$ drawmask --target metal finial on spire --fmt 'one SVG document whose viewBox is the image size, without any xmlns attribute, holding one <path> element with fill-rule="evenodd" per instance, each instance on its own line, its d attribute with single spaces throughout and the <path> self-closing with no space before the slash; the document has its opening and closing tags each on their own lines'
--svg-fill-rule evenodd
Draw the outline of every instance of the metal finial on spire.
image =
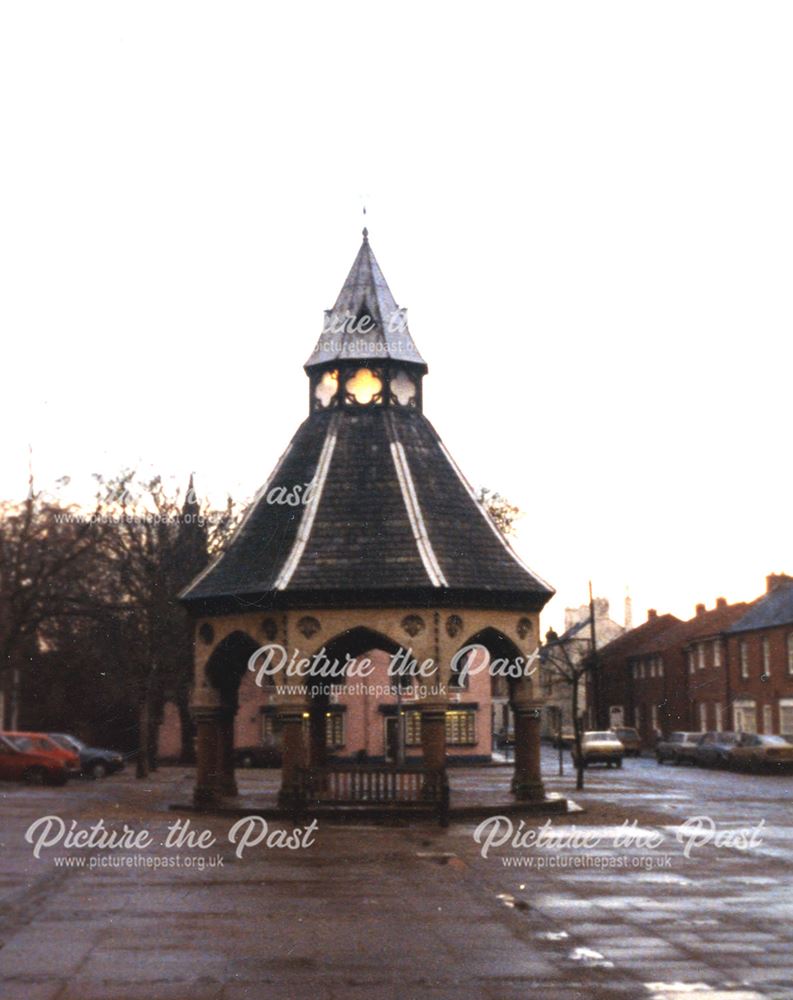
<svg viewBox="0 0 793 1000">
<path fill-rule="evenodd" d="M 364 241 L 368 241 L 368 229 L 365 225 L 362 231 L 362 233 L 364 240 Z"/>
</svg>

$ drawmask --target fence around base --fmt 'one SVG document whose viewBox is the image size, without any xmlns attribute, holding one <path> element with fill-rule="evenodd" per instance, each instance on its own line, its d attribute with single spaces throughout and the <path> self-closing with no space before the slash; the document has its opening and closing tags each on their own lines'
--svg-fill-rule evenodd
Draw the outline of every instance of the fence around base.
<svg viewBox="0 0 793 1000">
<path fill-rule="evenodd" d="M 426 812 L 435 813 L 441 826 L 449 826 L 449 784 L 445 769 L 430 769 L 420 766 L 334 764 L 329 766 L 300 768 L 297 775 L 296 808 L 302 813 L 313 808 L 344 807 L 348 809 L 374 807 L 396 812 Z"/>
</svg>

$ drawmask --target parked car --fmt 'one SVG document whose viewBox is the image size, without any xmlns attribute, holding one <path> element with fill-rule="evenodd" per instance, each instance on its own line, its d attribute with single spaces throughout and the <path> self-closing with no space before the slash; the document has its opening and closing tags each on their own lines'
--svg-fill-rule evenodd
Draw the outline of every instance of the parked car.
<svg viewBox="0 0 793 1000">
<path fill-rule="evenodd" d="M 694 764 L 697 746 L 702 736 L 701 732 L 693 732 L 678 731 L 670 733 L 667 739 L 660 740 L 656 745 L 656 759 L 659 765 L 669 760 L 676 765 L 684 763 Z"/>
<path fill-rule="evenodd" d="M 83 774 L 89 777 L 97 779 L 121 770 L 125 764 L 125 759 L 123 755 L 115 751 L 88 746 L 76 737 L 63 733 L 49 733 L 49 737 L 60 746 L 75 752 L 79 755 L 80 768 Z"/>
<path fill-rule="evenodd" d="M 5 731 L 4 736 L 22 752 L 45 754 L 63 762 L 68 777 L 77 777 L 80 773 L 80 761 L 79 756 L 73 748 L 64 748 L 44 734 L 35 732 Z"/>
<path fill-rule="evenodd" d="M 581 749 L 584 768 L 590 764 L 600 762 L 610 766 L 614 765 L 621 769 L 625 750 L 621 741 L 611 731 L 587 731 L 582 735 Z M 575 746 L 572 750 L 573 760 L 577 760 Z"/>
<path fill-rule="evenodd" d="M 36 752 L 29 752 L 18 749 L 15 744 L 0 734 L 0 780 L 20 780 L 32 784 L 64 785 L 68 779 L 68 772 L 63 761 L 54 756 Z"/>
<path fill-rule="evenodd" d="M 632 727 L 614 727 L 610 730 L 618 738 L 625 748 L 625 756 L 630 756 L 639 757 L 641 752 L 641 739 L 637 730 Z"/>
<path fill-rule="evenodd" d="M 701 736 L 694 754 L 694 762 L 700 766 L 709 767 L 728 767 L 730 763 L 730 753 L 738 742 L 738 734 L 734 732 L 707 732 Z"/>
<path fill-rule="evenodd" d="M 280 767 L 282 762 L 282 756 L 280 751 L 277 747 L 271 746 L 260 745 L 239 748 L 235 749 L 234 759 L 236 766 L 247 768 L 259 768 Z"/>
<path fill-rule="evenodd" d="M 740 735 L 737 744 L 728 752 L 729 766 L 748 770 L 793 770 L 793 745 L 780 736 L 752 734 L 745 733 Z"/>
</svg>

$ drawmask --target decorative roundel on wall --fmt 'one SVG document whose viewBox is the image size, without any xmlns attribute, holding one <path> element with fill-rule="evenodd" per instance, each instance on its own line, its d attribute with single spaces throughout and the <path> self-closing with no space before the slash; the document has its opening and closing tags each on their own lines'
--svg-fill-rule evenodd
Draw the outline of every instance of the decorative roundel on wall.
<svg viewBox="0 0 793 1000">
<path fill-rule="evenodd" d="M 462 631 L 463 625 L 463 621 L 461 617 L 457 615 L 450 615 L 446 621 L 446 629 L 448 636 L 454 638 Z"/>
<path fill-rule="evenodd" d="M 525 638 L 530 633 L 534 630 L 530 619 L 526 617 L 519 618 L 517 625 L 517 633 L 521 639 Z"/>
<path fill-rule="evenodd" d="M 315 618 L 310 616 L 305 616 L 298 621 L 297 627 L 303 636 L 309 639 L 318 632 L 320 631 L 321 625 L 319 621 Z"/>
<path fill-rule="evenodd" d="M 425 627 L 424 619 L 417 615 L 413 614 L 405 616 L 401 622 L 401 626 L 406 633 L 412 638 L 424 631 Z"/>
<path fill-rule="evenodd" d="M 263 635 L 271 642 L 275 641 L 278 631 L 277 624 L 272 618 L 264 618 L 261 623 L 261 630 Z"/>
</svg>

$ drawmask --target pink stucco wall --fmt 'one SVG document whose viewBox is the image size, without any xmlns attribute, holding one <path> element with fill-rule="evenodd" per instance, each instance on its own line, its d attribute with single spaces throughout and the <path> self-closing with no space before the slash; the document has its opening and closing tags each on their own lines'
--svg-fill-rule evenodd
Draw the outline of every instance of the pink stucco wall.
<svg viewBox="0 0 793 1000">
<path fill-rule="evenodd" d="M 338 756 L 351 757 L 363 749 L 369 758 L 383 758 L 385 754 L 387 716 L 380 710 L 380 706 L 397 705 L 396 693 L 384 692 L 395 680 L 388 675 L 389 655 L 379 650 L 366 654 L 373 666 L 368 677 L 354 677 L 332 697 L 333 703 L 345 707 L 345 745 L 335 751 Z M 472 745 L 448 745 L 446 754 L 453 757 L 490 757 L 492 745 L 491 678 L 486 668 L 469 676 L 467 689 L 450 695 L 449 710 L 463 708 L 468 704 L 477 703 L 475 729 L 476 743 Z M 254 674 L 247 672 L 242 679 L 238 693 L 239 707 L 235 721 L 235 746 L 240 747 L 258 745 L 262 742 L 262 709 L 273 703 L 273 688 L 256 686 Z M 174 706 L 167 706 L 165 721 L 160 733 L 160 752 L 163 757 L 178 753 L 179 718 Z M 421 756 L 421 745 L 407 745 L 407 757 Z M 403 698 L 403 708 L 408 711 L 417 699 L 407 693 Z M 473 662 L 472 669 L 485 666 L 486 660 Z"/>
</svg>

